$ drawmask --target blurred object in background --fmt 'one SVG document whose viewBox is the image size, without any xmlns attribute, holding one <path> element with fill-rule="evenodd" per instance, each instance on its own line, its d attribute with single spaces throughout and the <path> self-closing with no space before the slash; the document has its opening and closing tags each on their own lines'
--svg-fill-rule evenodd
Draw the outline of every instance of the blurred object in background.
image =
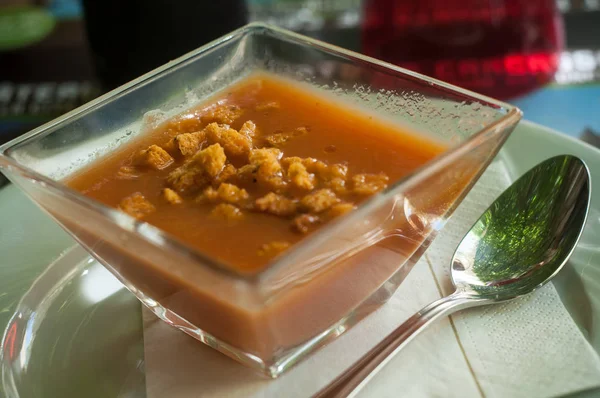
<svg viewBox="0 0 600 398">
<path fill-rule="evenodd" d="M 277 25 L 284 28 L 304 33 L 315 32 L 325 29 L 340 29 L 357 26 L 359 22 L 361 0 L 248 0 L 251 20 Z"/>
<path fill-rule="evenodd" d="M 559 8 L 561 12 L 566 12 L 589 11 L 596 11 L 600 10 L 600 0 L 556 0 Z"/>
<path fill-rule="evenodd" d="M 470 0 L 365 0 L 362 27 L 362 51 L 366 54 L 474 91 L 502 99 L 507 99 L 526 93 L 551 81 L 558 67 L 559 55 L 563 45 L 563 31 L 561 18 L 554 0 L 498 0 L 492 1 Z"/>
<path fill-rule="evenodd" d="M 597 135 L 600 130 L 600 36 L 597 36 L 598 42 L 595 50 L 589 49 L 575 49 L 565 51 L 561 54 L 559 68 L 554 82 L 540 89 L 518 98 L 512 99 L 511 102 L 522 109 L 525 113 L 527 119 L 553 128 L 567 134 L 581 139 L 599 147 L 600 139 Z M 598 28 L 600 28 L 600 17 L 599 22 Z"/>
<path fill-rule="evenodd" d="M 95 82 L 80 14 L 80 3 L 75 0 L 0 0 L 0 144 L 40 125 L 94 98 L 100 92 Z"/>
<path fill-rule="evenodd" d="M 573 137 L 578 138 L 600 148 L 600 0 L 557 0 L 558 7 L 563 15 L 566 34 L 566 49 L 561 53 L 558 71 L 552 83 L 521 97 L 510 101 L 524 110 L 527 119 L 550 127 Z"/>
<path fill-rule="evenodd" d="M 213 1 L 191 0 L 83 0 L 89 42 L 93 53 L 97 74 L 104 88 L 108 90 L 123 84 L 167 62 L 201 46 L 247 23 L 248 15 L 245 0 L 219 0 Z"/>
<path fill-rule="evenodd" d="M 583 132 L 581 139 L 586 142 L 596 147 L 600 148 L 600 132 L 597 132 L 589 128 L 585 128 Z"/>
</svg>

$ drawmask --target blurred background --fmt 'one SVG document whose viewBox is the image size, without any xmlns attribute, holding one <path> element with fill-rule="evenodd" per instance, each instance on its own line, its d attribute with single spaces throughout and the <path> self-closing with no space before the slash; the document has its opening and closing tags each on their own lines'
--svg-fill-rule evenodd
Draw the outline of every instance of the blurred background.
<svg viewBox="0 0 600 398">
<path fill-rule="evenodd" d="M 5 142 L 122 84 L 174 58 L 200 46 L 250 21 L 263 21 L 289 29 L 356 51 L 513 103 L 524 110 L 526 118 L 600 147 L 600 0 L 221 0 L 214 2 L 191 0 L 0 0 L 0 143 Z"/>
</svg>

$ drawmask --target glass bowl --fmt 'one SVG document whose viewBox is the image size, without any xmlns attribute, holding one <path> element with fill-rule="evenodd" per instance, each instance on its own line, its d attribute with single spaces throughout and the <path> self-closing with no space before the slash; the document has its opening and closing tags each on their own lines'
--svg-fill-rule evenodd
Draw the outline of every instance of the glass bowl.
<svg viewBox="0 0 600 398">
<path fill-rule="evenodd" d="M 338 336 L 384 302 L 393 294 L 425 249 L 501 147 L 522 115 L 519 110 L 511 106 L 337 47 L 273 27 L 253 23 L 161 67 L 21 137 L 0 147 L 0 169 L 162 320 L 231 357 L 274 378 L 321 345 Z M 218 91 L 259 70 L 302 83 L 338 101 L 446 143 L 449 150 L 362 204 L 355 211 L 317 231 L 268 265 L 263 271 L 250 275 L 236 273 L 158 229 L 69 189 L 61 180 L 170 117 L 187 110 Z"/>
</svg>

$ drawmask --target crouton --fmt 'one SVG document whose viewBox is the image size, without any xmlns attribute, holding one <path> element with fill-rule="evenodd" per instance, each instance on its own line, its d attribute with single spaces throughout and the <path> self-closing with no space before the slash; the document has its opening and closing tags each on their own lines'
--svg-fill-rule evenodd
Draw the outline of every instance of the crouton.
<svg viewBox="0 0 600 398">
<path fill-rule="evenodd" d="M 288 169 L 288 177 L 293 186 L 301 189 L 310 190 L 314 189 L 315 185 L 315 178 L 314 174 L 310 174 L 302 163 L 298 162 L 291 164 Z"/>
<path fill-rule="evenodd" d="M 197 191 L 209 184 L 210 180 L 209 176 L 204 171 L 200 165 L 192 162 L 188 162 L 183 165 L 170 172 L 166 179 L 168 185 L 176 191 L 182 193 L 188 193 Z"/>
<path fill-rule="evenodd" d="M 388 176 L 382 173 L 378 174 L 358 174 L 352 177 L 352 189 L 354 193 L 361 195 L 371 195 L 380 191 L 386 188 L 389 180 Z"/>
<path fill-rule="evenodd" d="M 136 164 L 145 166 L 153 168 L 157 170 L 163 169 L 171 165 L 174 161 L 173 157 L 166 151 L 158 145 L 152 145 L 146 149 L 139 152 L 135 160 Z"/>
<path fill-rule="evenodd" d="M 259 149 L 253 149 L 250 154 L 249 158 L 250 164 L 260 165 L 266 162 L 275 162 L 279 163 L 283 153 L 279 149 L 275 148 L 263 148 Z"/>
<path fill-rule="evenodd" d="M 327 164 L 322 161 L 318 160 L 314 158 L 305 158 L 304 160 L 303 158 L 303 163 L 309 172 L 313 173 L 322 174 L 324 170 L 328 168 Z"/>
<path fill-rule="evenodd" d="M 281 164 L 285 167 L 288 168 L 291 164 L 299 162 L 303 164 L 309 173 L 318 173 L 322 170 L 327 168 L 327 164 L 321 161 L 314 158 L 286 157 L 281 160 Z"/>
<path fill-rule="evenodd" d="M 293 215 L 296 211 L 297 207 L 295 202 L 281 195 L 271 192 L 266 195 L 260 198 L 255 200 L 255 209 L 259 211 L 265 212 L 273 215 L 280 216 L 289 216 Z"/>
<path fill-rule="evenodd" d="M 182 193 L 198 191 L 210 183 L 212 178 L 219 174 L 225 165 L 226 159 L 223 148 L 219 144 L 214 144 L 198 152 L 189 160 L 181 166 L 171 172 L 167 177 L 167 183 L 175 190 Z"/>
<path fill-rule="evenodd" d="M 199 164 L 206 173 L 208 175 L 211 177 L 216 177 L 223 169 L 227 160 L 224 149 L 218 143 L 210 146 L 196 153 L 192 158 L 192 162 Z"/>
<path fill-rule="evenodd" d="M 219 198 L 220 199 L 225 202 L 234 204 L 238 204 L 242 203 L 248 199 L 249 195 L 247 191 L 238 187 L 235 185 L 227 183 L 222 183 L 217 190 Z"/>
<path fill-rule="evenodd" d="M 325 167 L 319 166 L 318 169 L 318 178 L 322 186 L 332 189 L 336 194 L 341 195 L 346 194 L 347 192 L 346 182 L 348 170 L 348 166 L 341 164 L 333 164 Z"/>
<path fill-rule="evenodd" d="M 180 204 L 184 201 L 183 200 L 179 194 L 178 194 L 173 190 L 169 188 L 164 188 L 162 192 L 164 199 L 171 204 Z"/>
<path fill-rule="evenodd" d="M 240 205 L 245 203 L 249 199 L 249 195 L 247 191 L 238 187 L 235 185 L 227 183 L 222 183 L 217 189 L 210 187 L 206 188 L 196 199 L 196 203 L 208 203 L 223 202 Z"/>
<path fill-rule="evenodd" d="M 286 157 L 282 158 L 280 162 L 283 167 L 287 169 L 291 164 L 296 163 L 302 163 L 304 166 L 303 158 L 302 158 L 294 156 L 292 157 Z"/>
<path fill-rule="evenodd" d="M 141 219 L 146 216 L 156 211 L 155 206 L 150 202 L 140 193 L 136 192 L 131 195 L 126 197 L 120 202 L 118 207 L 123 211 L 133 217 L 137 219 Z"/>
<path fill-rule="evenodd" d="M 319 177 L 325 180 L 332 180 L 338 178 L 345 180 L 347 178 L 348 168 L 345 164 L 335 164 L 325 167 L 319 167 Z"/>
<path fill-rule="evenodd" d="M 314 213 L 319 213 L 324 211 L 328 209 L 340 201 L 337 197 L 334 192 L 329 189 L 320 189 L 307 195 L 302 198 L 300 203 L 302 208 L 307 211 Z"/>
<path fill-rule="evenodd" d="M 231 221 L 236 220 L 243 218 L 243 213 L 240 209 L 233 205 L 225 203 L 221 203 L 214 208 L 211 212 L 211 216 L 218 218 L 227 220 Z"/>
<path fill-rule="evenodd" d="M 254 138 L 254 137 L 256 133 L 256 127 L 255 123 L 250 120 L 247 120 L 242 126 L 239 131 L 239 133 L 250 139 Z"/>
<path fill-rule="evenodd" d="M 238 157 L 243 156 L 247 156 L 252 148 L 252 143 L 250 138 L 229 127 L 228 125 L 219 125 L 215 123 L 210 123 L 205 129 L 208 141 L 213 144 L 218 143 L 223 147 L 227 156 Z"/>
<path fill-rule="evenodd" d="M 202 145 L 206 139 L 206 133 L 203 131 L 199 131 L 197 132 L 180 134 L 173 138 L 173 142 L 179 151 L 183 156 L 189 156 L 193 155 L 201 149 Z"/>
<path fill-rule="evenodd" d="M 195 200 L 198 203 L 214 203 L 219 201 L 219 195 L 218 191 L 214 188 L 213 187 L 209 187 L 205 189 L 204 190 Z"/>
<path fill-rule="evenodd" d="M 286 187 L 286 183 L 283 178 L 283 170 L 279 162 L 282 152 L 275 148 L 264 148 L 251 150 L 249 159 L 251 164 L 257 166 L 258 168 L 254 174 L 258 183 L 267 188 L 279 191 Z"/>
</svg>

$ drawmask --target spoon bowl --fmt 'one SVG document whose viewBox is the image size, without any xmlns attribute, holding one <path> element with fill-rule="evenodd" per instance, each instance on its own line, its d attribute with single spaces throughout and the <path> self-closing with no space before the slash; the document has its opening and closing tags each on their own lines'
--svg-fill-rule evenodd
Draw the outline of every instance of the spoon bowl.
<svg viewBox="0 0 600 398">
<path fill-rule="evenodd" d="M 455 252 L 451 267 L 452 281 L 458 292 L 480 298 L 502 301 L 528 294 L 547 283 L 566 263 L 575 248 L 583 230 L 587 216 L 591 194 L 589 172 L 585 164 L 576 157 L 564 155 L 546 160 L 530 170 L 501 195 L 483 214 L 462 240 Z"/>
<path fill-rule="evenodd" d="M 384 366 L 391 356 L 434 321 L 461 309 L 506 301 L 531 293 L 551 280 L 567 262 L 583 231 L 587 217 L 591 196 L 590 175 L 587 166 L 578 158 L 566 154 L 548 159 L 531 169 L 515 182 L 487 209 L 461 241 L 453 256 L 451 267 L 451 279 L 457 291 L 428 305 L 407 320 L 319 393 L 314 397 L 347 397 L 355 394 L 380 367 Z"/>
</svg>

